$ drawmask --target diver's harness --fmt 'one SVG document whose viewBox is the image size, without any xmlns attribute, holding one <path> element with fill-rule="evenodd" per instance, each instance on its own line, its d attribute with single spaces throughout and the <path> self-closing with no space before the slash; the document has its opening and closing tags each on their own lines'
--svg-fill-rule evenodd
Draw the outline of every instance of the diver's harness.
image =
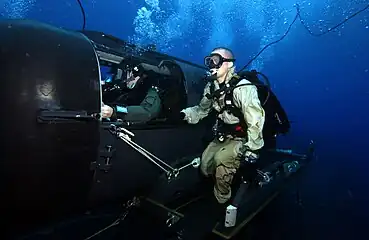
<svg viewBox="0 0 369 240">
<path fill-rule="evenodd" d="M 177 178 L 181 170 L 185 169 L 191 166 L 195 168 L 199 167 L 200 163 L 200 159 L 197 158 L 192 161 L 189 163 L 182 166 L 178 168 L 175 168 L 168 164 L 167 163 L 148 151 L 144 148 L 132 140 L 131 137 L 134 137 L 134 134 L 126 129 L 122 127 L 117 127 L 116 125 L 112 124 L 111 123 L 109 131 L 120 139 L 122 140 L 130 146 L 149 160 L 162 170 L 164 171 L 168 180 L 169 181 L 175 178 Z"/>
<path fill-rule="evenodd" d="M 268 87 L 268 94 L 266 99 L 262 104 L 263 107 L 268 100 L 270 92 L 270 84 L 268 78 L 263 74 L 254 70 L 242 74 L 233 76 L 229 82 L 219 89 L 215 91 L 215 86 L 213 82 L 211 83 L 210 88 L 210 93 L 206 94 L 206 97 L 213 100 L 218 99 L 224 95 L 224 106 L 219 112 L 218 110 L 218 115 L 222 114 L 225 111 L 231 114 L 239 119 L 239 123 L 233 124 L 225 124 L 218 116 L 213 127 L 213 131 L 214 135 L 218 140 L 220 142 L 224 142 L 227 136 L 231 136 L 237 138 L 247 138 L 247 125 L 242 112 L 234 103 L 233 94 L 233 90 L 239 87 L 246 86 L 253 86 Z M 245 75 L 249 78 L 250 83 L 238 84 L 242 80 L 246 78 L 240 76 Z M 265 80 L 267 84 L 262 84 L 257 77 L 259 73 Z"/>
</svg>

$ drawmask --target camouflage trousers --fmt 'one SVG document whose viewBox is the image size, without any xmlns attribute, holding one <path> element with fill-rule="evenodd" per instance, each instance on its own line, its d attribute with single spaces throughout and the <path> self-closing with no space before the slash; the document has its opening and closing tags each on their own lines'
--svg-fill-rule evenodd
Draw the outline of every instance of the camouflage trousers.
<svg viewBox="0 0 369 240">
<path fill-rule="evenodd" d="M 215 197 L 219 203 L 224 203 L 228 201 L 231 197 L 231 184 L 234 176 L 236 172 L 240 165 L 240 157 L 239 150 L 242 145 L 242 141 L 239 140 L 227 139 L 223 142 L 220 142 L 215 139 L 209 144 L 203 153 L 202 156 L 200 168 L 202 173 L 206 176 L 215 174 L 215 178 L 214 193 Z"/>
</svg>

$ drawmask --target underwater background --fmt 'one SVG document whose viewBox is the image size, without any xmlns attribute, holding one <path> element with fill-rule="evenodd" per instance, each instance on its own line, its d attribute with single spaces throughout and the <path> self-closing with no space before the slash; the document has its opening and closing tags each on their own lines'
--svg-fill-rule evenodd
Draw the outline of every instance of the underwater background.
<svg viewBox="0 0 369 240">
<path fill-rule="evenodd" d="M 286 0 L 91 0 L 82 0 L 86 16 L 86 29 L 101 31 L 138 44 L 155 44 L 159 51 L 200 64 L 211 49 L 219 45 L 229 47 L 235 52 L 238 69 L 242 67 L 266 45 L 280 39 L 284 34 L 299 12 L 298 17 L 285 38 L 265 50 L 250 64 L 249 69 L 255 69 L 267 75 L 272 84 L 272 88 L 285 108 L 292 122 L 292 132 L 281 140 L 281 145 L 303 151 L 312 138 L 316 143 L 318 159 L 309 168 L 294 189 L 289 189 L 260 214 L 246 230 L 241 238 L 260 239 L 341 239 L 352 238 L 369 239 L 369 60 L 369 8 L 350 18 L 357 12 L 369 6 L 369 0 L 314 0 L 308 1 Z M 0 0 L 1 18 L 25 18 L 34 19 L 68 29 L 82 29 L 83 20 L 78 2 L 74 0 Z M 334 26 L 346 20 L 345 23 L 333 30 Z"/>
</svg>

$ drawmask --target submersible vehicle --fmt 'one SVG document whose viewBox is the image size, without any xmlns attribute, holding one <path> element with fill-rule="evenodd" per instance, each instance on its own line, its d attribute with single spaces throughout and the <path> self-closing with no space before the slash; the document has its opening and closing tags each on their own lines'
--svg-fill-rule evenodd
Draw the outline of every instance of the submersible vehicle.
<svg viewBox="0 0 369 240">
<path fill-rule="evenodd" d="M 5 106 L 1 127 L 3 136 L 1 171 L 2 192 L 1 217 L 5 225 L 4 238 L 39 239 L 52 239 L 71 228 L 70 224 L 64 229 L 59 223 L 68 219 L 82 219 L 110 206 L 117 206 L 121 212 L 113 223 L 101 231 L 87 223 L 85 232 L 80 228 L 73 232 L 73 239 L 90 239 L 106 233 L 110 228 L 124 227 L 127 216 L 142 218 L 152 218 L 159 227 L 156 232 L 195 232 L 194 224 L 201 222 L 203 233 L 213 233 L 227 239 L 231 238 L 258 212 L 278 194 L 288 180 L 311 160 L 314 154 L 313 144 L 308 145 L 306 154 L 299 154 L 274 147 L 265 150 L 257 164 L 240 169 L 234 183 L 234 195 L 227 209 L 213 210 L 208 202 L 212 197 L 212 183 L 204 180 L 198 174 L 199 157 L 209 140 L 209 135 L 213 122 L 211 116 L 196 125 L 189 125 L 176 119 L 176 113 L 188 106 L 196 105 L 200 100 L 205 84 L 203 80 L 207 69 L 199 65 L 158 52 L 151 48 L 144 49 L 107 34 L 93 31 L 69 31 L 36 21 L 24 20 L 0 20 L 1 95 Z M 102 102 L 119 93 L 119 82 L 132 61 L 145 64 L 147 71 L 156 71 L 160 76 L 164 90 L 171 93 L 165 101 L 173 103 L 155 119 L 143 124 L 120 121 L 103 121 L 100 114 Z M 107 68 L 114 78 L 109 86 L 102 85 L 102 70 Z M 270 97 L 280 106 L 281 115 L 287 116 L 273 92 Z M 289 129 L 289 122 L 286 116 L 280 123 L 288 126 L 285 135 Z"/>
</svg>

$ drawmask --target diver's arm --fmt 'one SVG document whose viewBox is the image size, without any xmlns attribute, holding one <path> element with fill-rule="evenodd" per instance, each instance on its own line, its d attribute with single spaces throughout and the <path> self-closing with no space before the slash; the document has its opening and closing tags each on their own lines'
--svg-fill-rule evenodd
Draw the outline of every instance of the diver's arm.
<svg viewBox="0 0 369 240">
<path fill-rule="evenodd" d="M 150 88 L 146 96 L 139 106 L 127 106 L 124 111 L 124 108 L 121 108 L 122 112 L 120 112 L 119 106 L 115 106 L 116 114 L 117 118 L 121 118 L 125 121 L 132 122 L 140 122 L 142 123 L 147 122 L 158 116 L 160 112 L 161 108 L 161 100 L 157 91 L 153 88 Z"/>
<path fill-rule="evenodd" d="M 257 151 L 257 150 L 261 149 L 264 145 L 263 137 L 262 133 L 265 120 L 265 112 L 261 105 L 258 95 L 256 86 L 250 86 L 235 87 L 233 94 L 235 105 L 241 109 L 247 126 L 247 132 L 248 138 L 245 144 L 245 150 Z"/>
<path fill-rule="evenodd" d="M 206 94 L 210 93 L 210 87 L 211 83 L 208 83 L 205 87 L 203 96 L 199 104 L 195 106 L 186 108 L 181 111 L 185 114 L 185 116 L 184 120 L 191 124 L 195 124 L 199 122 L 202 119 L 208 116 L 212 108 L 212 100 L 208 99 L 206 96 Z"/>
<path fill-rule="evenodd" d="M 152 88 L 150 88 L 146 96 L 139 106 L 127 106 L 127 112 L 124 118 L 125 121 L 140 122 L 146 122 L 151 120 L 159 115 L 161 108 L 161 100 L 159 95 L 156 89 Z"/>
</svg>

